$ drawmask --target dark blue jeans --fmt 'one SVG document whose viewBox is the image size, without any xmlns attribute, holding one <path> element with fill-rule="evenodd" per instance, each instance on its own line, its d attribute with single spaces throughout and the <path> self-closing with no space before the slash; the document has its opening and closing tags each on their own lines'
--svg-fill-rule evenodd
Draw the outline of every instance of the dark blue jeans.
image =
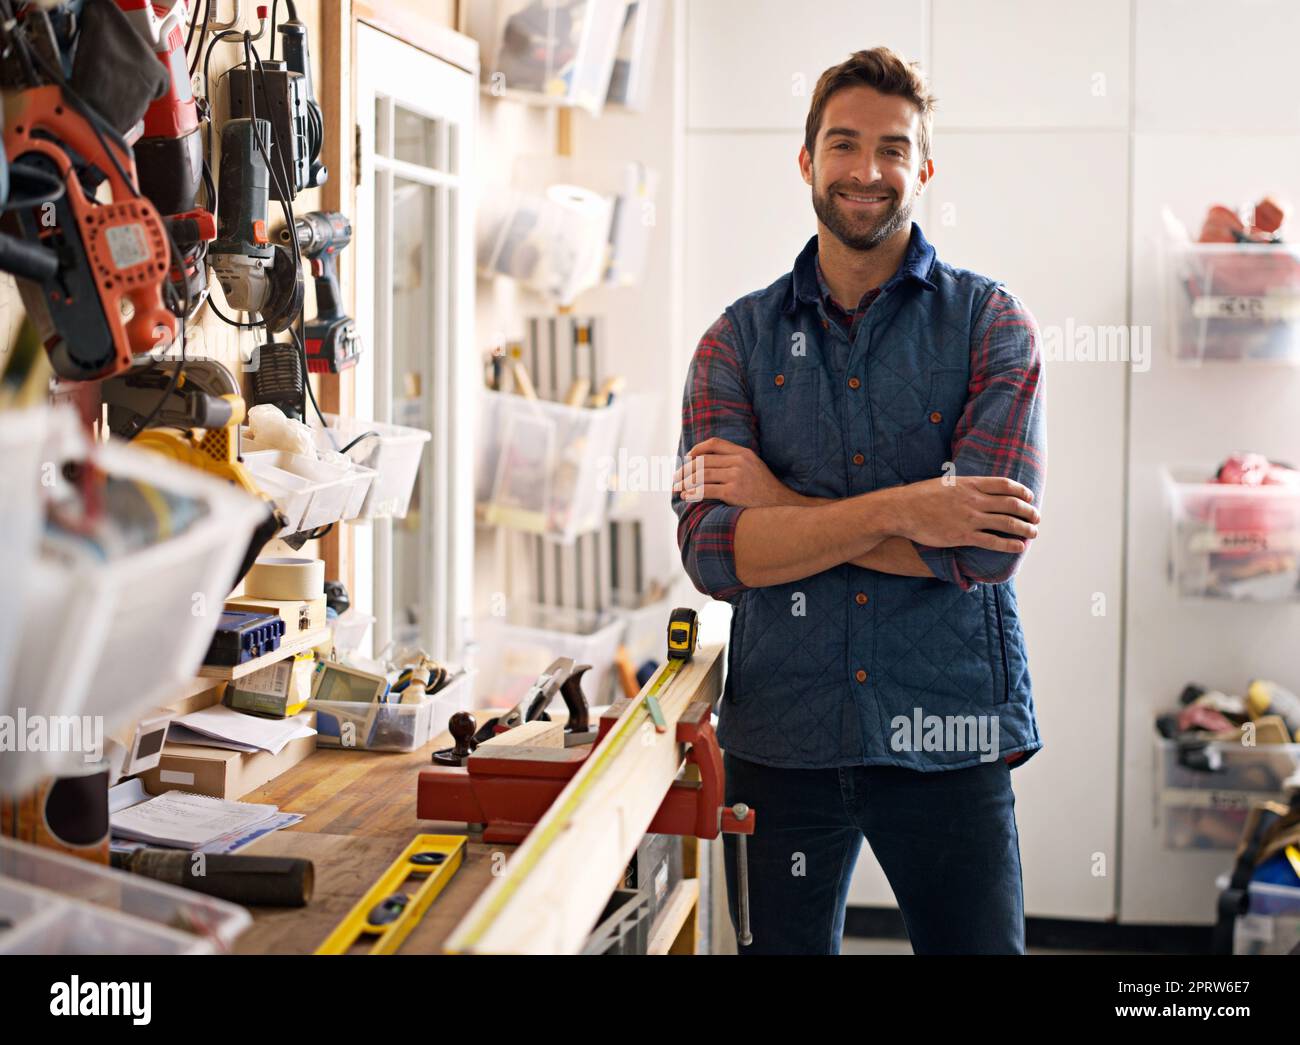
<svg viewBox="0 0 1300 1045">
<path fill-rule="evenodd" d="M 889 880 L 916 954 L 1024 953 L 1024 922 L 1020 858 L 1009 767 L 1000 760 L 970 768 L 928 773 L 893 767 L 864 766 L 835 769 L 787 769 L 764 766 L 725 753 L 726 803 L 744 802 L 757 810 L 755 833 L 748 838 L 749 902 L 753 941 L 741 954 L 839 954 L 851 877 L 864 835 Z M 738 925 L 734 835 L 725 835 L 725 863 L 732 925 Z"/>
</svg>

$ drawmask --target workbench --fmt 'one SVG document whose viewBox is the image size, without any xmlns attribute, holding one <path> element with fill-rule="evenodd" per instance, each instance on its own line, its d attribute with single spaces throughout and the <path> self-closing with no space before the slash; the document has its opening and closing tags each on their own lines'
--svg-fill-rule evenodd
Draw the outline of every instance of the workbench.
<svg viewBox="0 0 1300 1045">
<path fill-rule="evenodd" d="M 269 783 L 243 796 L 242 801 L 273 804 L 283 811 L 304 814 L 303 822 L 259 839 L 239 852 L 308 858 L 315 864 L 315 887 L 311 903 L 302 909 L 252 908 L 255 923 L 236 941 L 237 954 L 311 954 L 417 833 L 466 834 L 466 825 L 416 820 L 417 771 L 429 765 L 432 751 L 451 746 L 451 736 L 445 732 L 424 747 L 408 754 L 322 748 Z M 440 954 L 451 931 L 492 881 L 515 846 L 485 843 L 470 838 L 464 863 L 400 949 L 402 954 Z M 683 838 L 683 878 L 666 903 L 651 933 L 651 953 L 697 953 L 699 932 L 699 844 L 694 838 Z"/>
</svg>

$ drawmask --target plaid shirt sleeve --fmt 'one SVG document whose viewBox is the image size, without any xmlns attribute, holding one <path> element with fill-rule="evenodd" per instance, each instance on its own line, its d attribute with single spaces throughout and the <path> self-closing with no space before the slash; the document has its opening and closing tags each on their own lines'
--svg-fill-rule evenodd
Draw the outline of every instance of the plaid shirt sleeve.
<svg viewBox="0 0 1300 1045">
<path fill-rule="evenodd" d="M 1017 298 L 999 286 L 989 297 L 972 332 L 969 398 L 952 436 L 951 458 L 958 476 L 1001 476 L 1016 480 L 1034 491 L 1034 504 L 1040 508 L 1045 481 L 1046 453 L 1043 374 L 1039 332 L 1034 318 Z M 935 548 L 917 544 L 917 552 L 937 578 L 959 585 L 964 591 L 977 583 L 1003 583 L 1015 575 L 1023 555 L 971 547 Z"/>
<path fill-rule="evenodd" d="M 683 398 L 681 438 L 677 455 L 681 463 L 691 448 L 710 437 L 719 437 L 750 448 L 757 448 L 757 426 L 748 384 L 733 337 L 732 326 L 724 313 L 700 339 L 689 368 Z M 677 540 L 685 569 L 699 591 L 721 600 L 731 600 L 747 588 L 735 573 L 734 538 L 737 522 L 744 509 L 715 500 L 684 500 L 678 492 L 672 493 L 672 507 L 678 518 Z"/>
</svg>

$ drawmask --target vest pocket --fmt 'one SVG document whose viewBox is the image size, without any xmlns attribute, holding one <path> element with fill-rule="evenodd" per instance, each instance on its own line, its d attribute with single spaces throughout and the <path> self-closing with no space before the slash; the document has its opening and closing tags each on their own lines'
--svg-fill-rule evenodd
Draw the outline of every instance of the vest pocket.
<svg viewBox="0 0 1300 1045">
<path fill-rule="evenodd" d="M 819 384 L 816 368 L 806 365 L 791 365 L 784 370 L 759 370 L 752 375 L 754 408 L 757 419 L 759 441 L 758 454 L 775 477 L 782 480 L 806 478 L 817 464 L 820 441 Z"/>
<path fill-rule="evenodd" d="M 993 702 L 998 705 L 1008 702 L 1010 695 L 1010 677 L 1007 654 L 1006 628 L 1003 616 L 1000 585 L 988 584 L 982 585 L 985 595 L 986 610 L 991 603 L 991 611 L 989 623 L 989 646 L 990 666 L 993 682 Z"/>
<path fill-rule="evenodd" d="M 939 477 L 944 474 L 944 465 L 951 460 L 951 441 L 957 418 L 965 403 L 967 392 L 965 371 L 954 366 L 931 370 L 927 394 L 921 402 L 916 422 L 904 428 L 895 436 L 899 476 L 905 484 Z"/>
</svg>

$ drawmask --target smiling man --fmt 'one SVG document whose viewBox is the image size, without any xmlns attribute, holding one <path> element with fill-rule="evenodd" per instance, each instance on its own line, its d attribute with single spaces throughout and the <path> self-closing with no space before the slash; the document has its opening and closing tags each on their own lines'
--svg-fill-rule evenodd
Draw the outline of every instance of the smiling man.
<svg viewBox="0 0 1300 1045">
<path fill-rule="evenodd" d="M 1041 748 L 1012 578 L 1037 531 L 1046 459 L 1040 355 L 1035 320 L 998 281 L 941 262 L 910 214 L 935 171 L 931 156 L 932 98 L 918 72 L 889 49 L 861 51 L 821 75 L 811 102 L 798 165 L 811 190 L 818 231 L 780 280 L 731 304 L 699 341 L 685 385 L 680 468 L 672 495 L 683 562 L 698 589 L 733 605 L 726 692 L 719 712 L 729 803 L 746 802 L 757 810 L 756 831 L 748 846 L 752 953 L 838 953 L 849 885 L 864 836 L 889 879 L 917 953 L 1023 953 L 1022 884 L 1010 770 Z M 727 874 L 733 921 L 736 917 L 735 848 L 728 839 Z"/>
</svg>

